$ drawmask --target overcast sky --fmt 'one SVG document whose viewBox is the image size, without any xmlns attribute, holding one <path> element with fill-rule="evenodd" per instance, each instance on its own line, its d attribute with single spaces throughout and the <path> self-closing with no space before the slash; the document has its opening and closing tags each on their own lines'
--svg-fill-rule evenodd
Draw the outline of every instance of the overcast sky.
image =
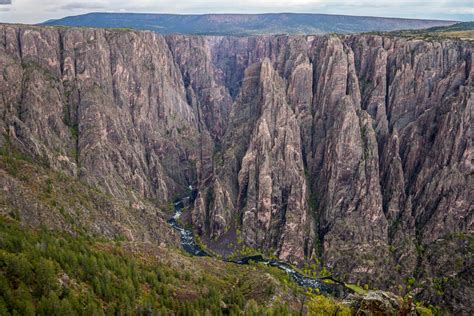
<svg viewBox="0 0 474 316">
<path fill-rule="evenodd" d="M 474 0 L 404 0 L 400 1 L 394 0 L 0 0 L 0 22 L 36 23 L 51 19 L 91 12 L 143 12 L 188 14 L 215 13 L 251 13 L 284 12 L 327 13 L 338 14 L 435 19 L 444 19 L 470 21 L 474 20 Z M 13 4 L 4 4 L 10 2 Z"/>
</svg>

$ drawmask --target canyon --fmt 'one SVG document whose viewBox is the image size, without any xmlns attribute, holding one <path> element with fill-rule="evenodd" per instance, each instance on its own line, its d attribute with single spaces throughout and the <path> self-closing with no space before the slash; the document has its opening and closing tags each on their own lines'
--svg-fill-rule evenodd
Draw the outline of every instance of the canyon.
<svg viewBox="0 0 474 316">
<path fill-rule="evenodd" d="M 0 145 L 44 167 L 82 182 L 103 198 L 95 198 L 88 207 L 66 204 L 62 208 L 46 206 L 33 188 L 24 185 L 21 175 L 0 171 L 0 214 L 10 214 L 13 210 L 28 224 L 70 230 L 67 218 L 80 222 L 84 229 L 101 236 L 177 246 L 180 236 L 166 224 L 168 205 L 188 193 L 190 187 L 198 190 L 187 221 L 210 250 L 226 256 L 240 247 L 249 247 L 296 265 L 318 259 L 341 280 L 399 292 L 410 291 L 419 298 L 446 307 L 455 314 L 472 312 L 474 293 L 472 275 L 473 186 L 474 156 L 472 125 L 474 73 L 472 46 L 466 42 L 448 39 L 428 41 L 376 35 L 326 35 L 316 36 L 278 35 L 243 37 L 221 36 L 161 35 L 146 31 L 0 25 Z"/>
</svg>

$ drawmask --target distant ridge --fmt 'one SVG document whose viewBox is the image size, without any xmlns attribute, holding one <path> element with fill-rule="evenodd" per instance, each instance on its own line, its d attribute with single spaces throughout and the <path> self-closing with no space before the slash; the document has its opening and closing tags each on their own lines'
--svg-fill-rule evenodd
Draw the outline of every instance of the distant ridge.
<svg viewBox="0 0 474 316">
<path fill-rule="evenodd" d="M 418 30 L 403 30 L 391 32 L 392 35 L 407 37 L 412 38 L 425 39 L 444 38 L 448 38 L 461 39 L 469 42 L 474 44 L 474 21 L 469 22 L 463 22 L 448 26 L 441 26 Z"/>
<path fill-rule="evenodd" d="M 82 15 L 66 17 L 61 19 L 45 21 L 43 25 L 81 26 L 88 27 L 115 28 L 130 28 L 155 31 L 161 33 L 176 33 L 222 35 L 246 35 L 269 34 L 313 34 L 336 33 L 353 33 L 375 31 L 391 31 L 407 29 L 419 29 L 453 25 L 457 21 L 430 20 L 355 16 L 319 14 L 283 13 L 255 14 L 214 14 L 192 15 L 160 14 L 128 13 L 90 13 Z"/>
</svg>

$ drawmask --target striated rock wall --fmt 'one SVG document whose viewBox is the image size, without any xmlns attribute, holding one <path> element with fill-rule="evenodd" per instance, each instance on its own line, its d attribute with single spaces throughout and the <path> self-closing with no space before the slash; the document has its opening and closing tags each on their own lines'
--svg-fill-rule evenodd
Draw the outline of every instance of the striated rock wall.
<svg viewBox="0 0 474 316">
<path fill-rule="evenodd" d="M 193 139 L 198 137 L 196 115 L 187 102 L 182 77 L 164 38 L 153 33 L 113 32 L 102 30 L 64 30 L 2 26 L 1 65 L 3 72 L 0 87 L 3 96 L 0 107 L 2 114 L 2 139 L 6 133 L 21 151 L 58 169 L 62 169 L 79 176 L 117 196 L 131 189 L 144 197 L 167 201 L 196 174 L 189 162 L 191 157 L 195 156 Z"/>
<path fill-rule="evenodd" d="M 223 81 L 235 100 L 227 133 L 224 137 L 223 160 L 229 165 L 217 169 L 218 190 L 211 191 L 209 199 L 218 202 L 211 212 L 197 208 L 201 214 L 211 214 L 209 235 L 218 236 L 233 222 L 228 210 L 238 210 L 242 220 L 240 226 L 247 244 L 272 251 L 281 257 L 291 260 L 285 247 L 283 230 L 290 227 L 295 231 L 305 231 L 292 253 L 309 257 L 320 252 L 325 264 L 348 280 L 365 282 L 379 286 L 392 286 L 405 283 L 408 275 L 420 278 L 419 287 L 433 287 L 440 275 L 450 274 L 446 292 L 439 290 L 435 301 L 462 301 L 473 292 L 472 287 L 465 287 L 472 264 L 472 248 L 467 240 L 472 236 L 473 148 L 472 144 L 473 78 L 472 48 L 468 44 L 457 41 L 428 42 L 376 36 L 355 36 L 344 37 L 289 37 L 215 38 L 211 40 L 214 64 L 224 72 Z M 269 165 L 278 169 L 286 160 L 267 151 L 262 157 L 262 149 L 254 144 L 253 139 L 266 140 L 257 121 L 266 118 L 260 107 L 258 72 L 253 69 L 272 63 L 274 71 L 269 80 L 286 92 L 286 101 L 279 104 L 296 117 L 299 126 L 301 153 L 306 177 L 298 177 L 298 186 L 307 186 L 307 203 L 282 209 L 278 191 L 268 189 L 280 175 L 273 170 L 269 181 L 265 182 L 267 169 L 255 168 L 269 160 Z M 273 212 L 264 212 L 268 195 Z M 278 136 L 270 134 L 274 143 L 285 144 Z M 299 129 L 288 126 L 284 130 L 293 133 Z M 288 221 L 293 215 L 300 219 L 299 223 Z M 442 257 L 428 259 L 433 252 Z M 277 182 L 280 189 L 285 187 L 285 182 Z M 274 237 L 269 244 L 265 237 L 269 235 Z M 267 91 L 264 95 L 271 97 L 273 92 Z M 460 292 L 454 284 L 462 284 Z M 452 242 L 441 242 L 446 238 Z"/>
<path fill-rule="evenodd" d="M 114 196 L 124 198 L 131 194 L 164 205 L 192 185 L 199 188 L 191 218 L 196 232 L 213 242 L 237 242 L 269 252 L 294 263 L 318 257 L 333 271 L 348 280 L 389 288 L 404 283 L 407 276 L 420 278 L 419 286 L 427 288 L 436 283 L 437 278 L 449 276 L 449 295 L 424 291 L 420 295 L 433 301 L 450 304 L 451 311 L 459 308 L 462 297 L 472 297 L 472 244 L 464 240 L 472 237 L 473 171 L 472 121 L 474 68 L 471 45 L 459 41 L 447 40 L 430 42 L 368 35 L 326 36 L 207 37 L 172 35 L 165 37 L 149 32 L 130 32 L 90 29 L 62 29 L 1 25 L 0 30 L 0 118 L 0 146 L 11 144 L 21 152 L 50 167 L 81 179 Z"/>
</svg>

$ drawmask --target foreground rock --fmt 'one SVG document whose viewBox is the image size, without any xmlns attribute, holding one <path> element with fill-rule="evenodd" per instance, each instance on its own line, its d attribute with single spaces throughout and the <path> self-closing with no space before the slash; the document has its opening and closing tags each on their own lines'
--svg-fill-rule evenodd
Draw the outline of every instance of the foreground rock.
<svg viewBox="0 0 474 316">
<path fill-rule="evenodd" d="M 356 315 L 410 315 L 417 316 L 416 307 L 410 299 L 405 300 L 401 297 L 388 292 L 380 291 L 370 291 L 364 295 L 356 294 L 350 294 L 346 300 L 346 303 L 351 306 L 352 311 Z"/>
</svg>

